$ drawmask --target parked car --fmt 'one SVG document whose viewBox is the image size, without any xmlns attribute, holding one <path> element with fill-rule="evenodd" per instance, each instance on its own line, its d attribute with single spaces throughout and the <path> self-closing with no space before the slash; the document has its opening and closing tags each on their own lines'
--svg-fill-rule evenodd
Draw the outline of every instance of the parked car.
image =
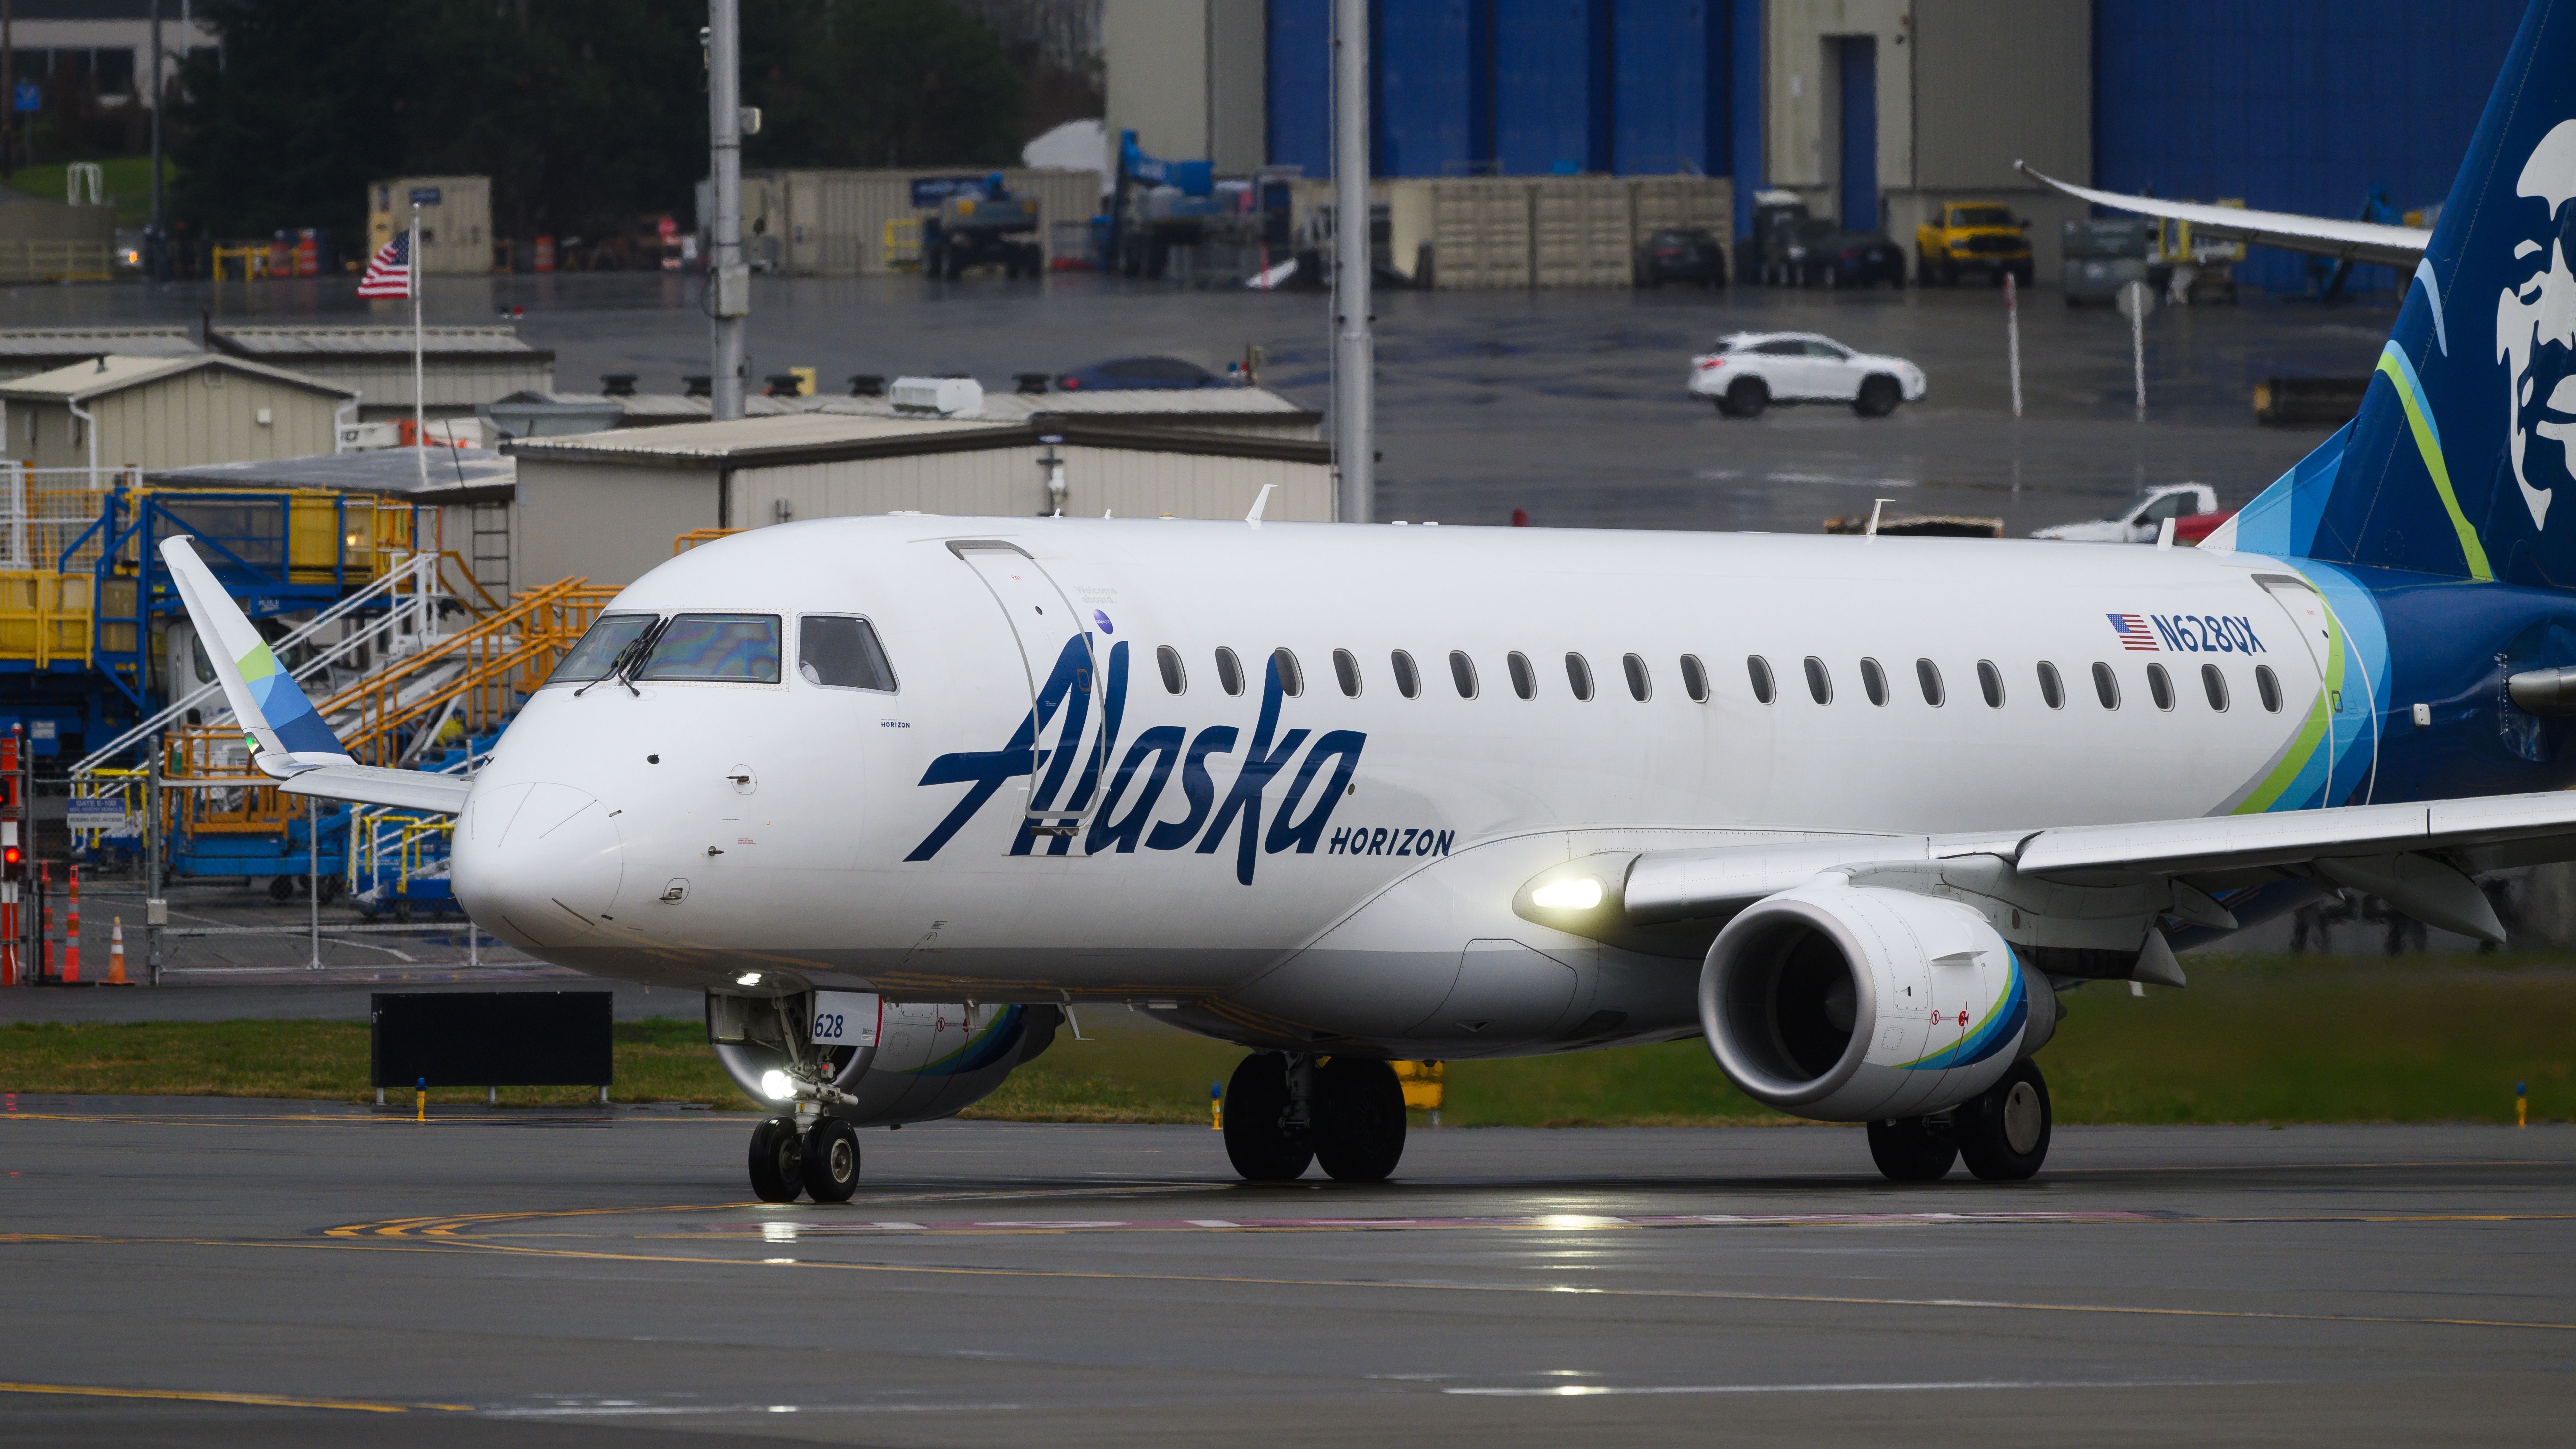
<svg viewBox="0 0 2576 1449">
<path fill-rule="evenodd" d="M 1884 416 L 1900 403 L 1922 400 L 1928 387 L 1924 373 L 1912 363 L 1897 357 L 1861 353 L 1820 335 L 1805 333 L 1744 333 L 1721 338 L 1709 352 L 1692 358 L 1689 392 L 1711 399 L 1722 415 L 1739 418 L 1758 417 L 1771 403 L 1844 402 L 1862 417 Z"/>
<path fill-rule="evenodd" d="M 1183 359 L 1166 356 L 1152 356 L 1105 361 L 1057 375 L 1056 386 L 1061 391 L 1085 391 L 1204 388 L 1230 386 L 1226 380 Z"/>
<path fill-rule="evenodd" d="M 2175 519 L 2178 541 L 2198 542 L 2234 511 L 2221 515 L 2214 487 L 2195 482 L 2152 488 L 2117 515 L 2110 518 L 2054 526 L 2033 532 L 2033 538 L 2094 542 L 2151 543 L 2158 537 L 2163 520 Z"/>
<path fill-rule="evenodd" d="M 1774 216 L 1764 244 L 1762 281 L 1767 286 L 1813 286 L 1821 280 L 1820 267 L 1827 248 L 1840 229 L 1832 219 L 1809 217 L 1784 211 Z"/>
<path fill-rule="evenodd" d="M 1728 281 L 1728 261 L 1722 245 L 1707 229 L 1694 229 L 1663 229 L 1652 234 L 1638 249 L 1634 261 L 1634 279 L 1638 286 L 1660 286 L 1667 282 L 1695 283 L 1703 287 L 1725 286 Z"/>
<path fill-rule="evenodd" d="M 2032 254 L 2027 237 L 2028 222 L 2015 216 L 2009 207 L 1993 202 L 1947 202 L 1917 229 L 1918 284 L 1955 286 L 1963 273 L 1982 273 L 1997 285 L 2009 274 L 2025 287 L 2033 280 Z"/>
<path fill-rule="evenodd" d="M 1836 287 L 1868 287 L 1882 282 L 1899 290 L 1905 285 L 1907 268 L 1903 251 L 1886 232 L 1877 231 L 1838 231 L 1829 239 L 1821 269 L 1824 285 Z"/>
<path fill-rule="evenodd" d="M 1755 192 L 1751 228 L 1736 259 L 1738 277 L 1758 277 L 1766 285 L 1773 285 L 1768 269 L 1778 259 L 1780 242 L 1775 237 L 1785 238 L 1787 226 L 1810 216 L 1805 203 L 1793 192 L 1777 189 L 1767 189 Z"/>
</svg>

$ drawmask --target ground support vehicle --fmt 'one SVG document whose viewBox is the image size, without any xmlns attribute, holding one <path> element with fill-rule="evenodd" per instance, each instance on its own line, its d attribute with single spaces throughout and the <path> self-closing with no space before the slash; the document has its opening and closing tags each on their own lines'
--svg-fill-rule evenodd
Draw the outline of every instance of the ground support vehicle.
<svg viewBox="0 0 2576 1449">
<path fill-rule="evenodd" d="M 2033 281 L 2034 271 L 2026 220 L 2018 219 L 2008 207 L 1998 203 L 1978 201 L 1945 203 L 1934 216 L 1918 226 L 1916 240 L 1919 285 L 1956 286 L 1962 274 L 1981 273 L 1998 286 L 2007 274 L 2026 287 Z"/>
<path fill-rule="evenodd" d="M 1710 398 L 1721 415 L 1738 418 L 1758 417 L 1772 403 L 1844 402 L 1862 417 L 1885 416 L 1901 402 L 1920 401 L 1928 389 L 1922 370 L 1902 358 L 1860 353 L 1820 335 L 1803 333 L 1747 333 L 1724 337 L 1707 353 L 1694 357 L 1688 388 L 1693 395 Z"/>
<path fill-rule="evenodd" d="M 922 222 L 921 247 L 922 271 L 929 278 L 955 280 L 974 267 L 999 266 L 1007 278 L 1037 277 L 1045 268 L 1043 247 L 1038 240 L 1039 214 L 1036 200 L 1009 195 L 995 175 L 977 192 L 950 195 L 942 200 L 939 210 Z"/>
</svg>

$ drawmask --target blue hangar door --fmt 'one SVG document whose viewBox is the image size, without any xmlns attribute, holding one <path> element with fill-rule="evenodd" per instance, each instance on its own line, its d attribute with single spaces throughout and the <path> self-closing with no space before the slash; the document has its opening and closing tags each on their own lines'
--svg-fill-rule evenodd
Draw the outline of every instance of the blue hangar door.
<svg viewBox="0 0 2576 1449">
<path fill-rule="evenodd" d="M 1841 223 L 1846 230 L 1869 231 L 1879 229 L 1878 209 L 1876 71 L 1875 38 L 1862 36 L 1837 39 L 1840 156 L 1838 171 L 1840 186 L 1839 208 Z"/>
</svg>

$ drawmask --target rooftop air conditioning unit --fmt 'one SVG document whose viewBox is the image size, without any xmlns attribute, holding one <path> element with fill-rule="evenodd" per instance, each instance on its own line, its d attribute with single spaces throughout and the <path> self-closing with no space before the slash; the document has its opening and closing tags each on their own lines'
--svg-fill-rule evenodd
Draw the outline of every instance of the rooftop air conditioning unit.
<svg viewBox="0 0 2576 1449">
<path fill-rule="evenodd" d="M 983 390 L 978 382 L 970 378 L 901 377 L 894 381 L 889 391 L 889 400 L 897 412 L 946 416 L 980 411 L 983 400 Z"/>
</svg>

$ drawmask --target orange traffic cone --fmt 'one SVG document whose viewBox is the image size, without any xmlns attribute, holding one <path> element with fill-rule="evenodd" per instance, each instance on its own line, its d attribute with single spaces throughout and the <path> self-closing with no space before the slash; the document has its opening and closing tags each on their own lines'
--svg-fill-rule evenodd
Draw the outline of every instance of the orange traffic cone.
<svg viewBox="0 0 2576 1449">
<path fill-rule="evenodd" d="M 116 985 L 129 985 L 125 971 L 125 956 L 122 940 L 121 917 L 115 917 L 111 935 L 110 966 L 107 984 Z"/>
</svg>

